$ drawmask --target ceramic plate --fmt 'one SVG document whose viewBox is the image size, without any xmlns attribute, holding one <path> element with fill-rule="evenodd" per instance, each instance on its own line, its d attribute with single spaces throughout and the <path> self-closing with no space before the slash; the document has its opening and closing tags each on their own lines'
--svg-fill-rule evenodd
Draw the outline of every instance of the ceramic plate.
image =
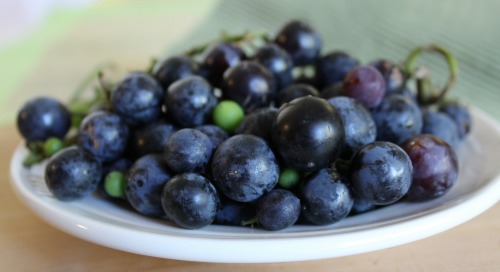
<svg viewBox="0 0 500 272">
<path fill-rule="evenodd" d="M 329 226 L 294 226 L 283 231 L 273 232 L 247 227 L 234 227 L 213 225 L 197 230 L 186 230 L 178 228 L 168 222 L 144 217 L 127 208 L 106 201 L 96 196 L 91 196 L 81 200 L 72 202 L 61 202 L 52 197 L 45 186 L 42 176 L 43 164 L 27 170 L 22 167 L 21 162 L 27 151 L 21 144 L 13 155 L 11 163 L 12 186 L 22 201 L 40 217 L 55 227 L 77 237 L 103 246 L 134 253 L 164 258 L 205 262 L 256 263 L 310 260 L 343 256 L 378 250 L 411 242 L 442 232 L 473 218 L 492 206 L 500 199 L 500 168 L 498 164 L 498 155 L 500 151 L 500 126 L 483 112 L 472 109 L 474 125 L 471 135 L 463 142 L 458 151 L 460 167 L 459 179 L 450 192 L 441 198 L 423 203 L 399 203 L 368 213 L 350 217 Z"/>
</svg>

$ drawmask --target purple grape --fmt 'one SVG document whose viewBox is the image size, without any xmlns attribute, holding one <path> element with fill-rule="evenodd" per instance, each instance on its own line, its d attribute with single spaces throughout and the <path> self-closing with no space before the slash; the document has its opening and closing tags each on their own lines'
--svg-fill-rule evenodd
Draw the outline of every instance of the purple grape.
<svg viewBox="0 0 500 272">
<path fill-rule="evenodd" d="M 414 201 L 423 201 L 437 198 L 442 196 L 448 192 L 456 182 L 458 175 L 458 161 L 456 155 L 451 146 L 441 139 L 433 135 L 423 134 L 409 139 L 401 145 L 412 161 L 414 171 L 412 184 L 407 195 L 407 199 Z"/>
<path fill-rule="evenodd" d="M 386 88 L 385 79 L 378 70 L 371 66 L 360 66 L 351 70 L 346 76 L 344 80 L 343 87 L 344 94 L 357 100 L 367 108 L 373 108 L 380 104 L 386 92 Z"/>
<path fill-rule="evenodd" d="M 210 83 L 215 86 L 219 86 L 222 80 L 223 75 L 226 70 L 230 67 L 237 65 L 245 56 L 242 50 L 234 44 L 230 43 L 220 43 L 206 49 L 204 53 L 202 67 L 203 71 L 207 72 L 206 76 Z"/>
<path fill-rule="evenodd" d="M 224 74 L 224 79 L 223 90 L 224 96 L 231 100 L 233 100 L 240 104 L 246 112 L 250 112 L 256 109 L 269 106 L 276 96 L 276 87 L 274 78 L 264 66 L 252 61 L 244 61 L 228 69 Z"/>
<path fill-rule="evenodd" d="M 320 35 L 310 26 L 304 22 L 298 21 L 291 21 L 278 31 L 274 42 L 277 44 L 289 53 L 293 60 L 294 66 L 301 66 L 313 63 L 317 59 L 322 45 L 322 41 Z"/>
<path fill-rule="evenodd" d="M 267 44 L 259 48 L 255 54 L 253 60 L 259 63 L 269 70 L 270 73 L 274 76 L 276 83 L 277 89 L 280 90 L 285 87 L 291 84 L 293 80 L 292 73 L 293 63 L 291 58 L 289 54 L 285 51 L 275 44 L 271 43 L 272 44 Z"/>
</svg>

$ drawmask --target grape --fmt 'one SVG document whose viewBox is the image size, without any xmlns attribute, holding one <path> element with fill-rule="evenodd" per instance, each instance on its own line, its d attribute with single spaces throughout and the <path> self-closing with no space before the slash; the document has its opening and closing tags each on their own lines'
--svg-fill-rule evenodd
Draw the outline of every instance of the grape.
<svg viewBox="0 0 500 272">
<path fill-rule="evenodd" d="M 422 132 L 423 123 L 423 119 L 421 111 L 417 104 L 410 99 L 404 96 L 395 94 L 387 97 L 376 107 L 372 109 L 372 116 L 377 128 L 377 140 L 393 142 L 399 144 L 409 138 L 417 135 Z"/>
<path fill-rule="evenodd" d="M 431 134 L 439 137 L 450 145 L 454 148 L 458 147 L 460 140 L 460 132 L 456 122 L 450 117 L 444 113 L 431 110 L 426 110 L 423 116 L 423 123 L 422 134 Z"/>
<path fill-rule="evenodd" d="M 470 132 L 471 128 L 472 119 L 469 110 L 464 106 L 458 103 L 448 103 L 439 107 L 439 111 L 445 113 L 455 121 L 458 126 L 459 130 L 459 136 L 461 140 Z"/>
<path fill-rule="evenodd" d="M 167 114 L 173 119 L 175 123 L 182 127 L 195 127 L 203 124 L 210 120 L 212 113 L 217 103 L 217 99 L 214 94 L 211 86 L 204 78 L 197 76 L 190 76 L 179 80 L 171 84 L 166 93 L 164 101 L 167 110 Z"/>
<path fill-rule="evenodd" d="M 343 87 L 344 95 L 351 97 L 357 100 L 367 108 L 372 108 L 378 106 L 384 97 L 386 90 L 386 86 L 384 78 L 378 70 L 371 66 L 358 66 L 360 67 L 353 68 L 346 76 L 343 82 Z"/>
<path fill-rule="evenodd" d="M 82 122 L 78 134 L 80 146 L 84 149 L 92 154 L 102 162 L 110 162 L 119 158 L 124 152 L 127 146 L 129 134 L 129 129 L 119 116 L 113 113 L 99 111 L 89 114 Z"/>
<path fill-rule="evenodd" d="M 343 82 L 338 82 L 336 83 L 331 85 L 321 90 L 320 95 L 321 98 L 327 99 L 339 96 L 345 96 L 343 89 Z"/>
<path fill-rule="evenodd" d="M 326 225 L 335 223 L 346 217 L 349 213 L 353 204 L 353 197 L 344 179 L 334 170 L 329 168 L 325 168 L 318 171 L 310 176 L 300 185 L 298 194 L 302 204 L 302 213 L 307 220 L 316 225 Z"/>
<path fill-rule="evenodd" d="M 225 100 L 218 103 L 213 112 L 213 116 L 212 118 L 215 124 L 221 128 L 228 132 L 233 132 L 242 121 L 245 115 L 243 108 L 239 104 L 234 101 L 230 100 Z"/>
<path fill-rule="evenodd" d="M 46 140 L 43 145 L 43 150 L 44 154 L 48 157 L 52 157 L 51 156 L 59 151 L 64 148 L 64 144 L 62 140 L 58 138 L 52 137 Z"/>
<path fill-rule="evenodd" d="M 174 82 L 180 79 L 198 74 L 199 66 L 194 60 L 188 57 L 184 56 L 174 56 L 157 63 L 152 71 L 154 76 L 162 86 L 165 91 L 169 86 Z"/>
<path fill-rule="evenodd" d="M 206 170 L 214 148 L 210 140 L 207 135 L 198 130 L 185 128 L 187 129 L 182 129 L 174 133 L 170 138 L 165 146 L 164 158 L 169 168 L 175 173 L 182 173 L 189 172 L 204 173 Z"/>
<path fill-rule="evenodd" d="M 211 142 L 214 149 L 218 147 L 222 142 L 229 138 L 229 134 L 225 131 L 219 127 L 214 125 L 203 125 L 195 128 L 203 133 L 208 136 L 208 137 Z"/>
<path fill-rule="evenodd" d="M 273 124 L 276 118 L 278 110 L 275 108 L 264 108 L 255 111 L 245 116 L 241 122 L 235 130 L 235 134 L 249 134 L 257 136 L 262 138 L 269 143 L 271 142 L 271 130 L 269 129 Z"/>
<path fill-rule="evenodd" d="M 295 99 L 298 98 L 306 96 L 313 96 L 317 97 L 319 96 L 319 92 L 312 86 L 307 84 L 300 84 L 296 83 L 289 86 L 282 90 L 278 93 L 277 105 L 278 107 Z"/>
<path fill-rule="evenodd" d="M 160 120 L 140 128 L 138 128 L 132 132 L 132 135 L 130 140 L 128 149 L 130 152 L 132 157 L 136 158 L 152 153 L 163 153 L 165 145 L 172 135 L 174 133 L 179 129 L 172 124 L 164 120 Z"/>
<path fill-rule="evenodd" d="M 399 66 L 392 62 L 388 60 L 384 59 L 381 59 L 374 61 L 370 64 L 373 66 L 379 71 L 385 80 L 386 90 L 386 96 L 391 94 L 396 93 L 404 87 L 405 79 L 402 70 Z"/>
<path fill-rule="evenodd" d="M 69 201 L 79 199 L 89 195 L 95 191 L 100 181 L 102 168 L 100 163 L 89 153 L 78 147 L 74 146 L 65 148 L 53 156 L 48 163 L 45 169 L 45 179 L 47 186 L 50 191 L 58 200 Z"/>
<path fill-rule="evenodd" d="M 128 74 L 125 78 L 120 81 L 112 92 L 111 97 L 111 101 L 114 111 L 123 118 L 123 120 L 132 125 L 142 125 L 156 120 L 160 116 L 163 94 L 163 90 L 159 83 L 151 76 L 143 72 L 133 72 Z"/>
<path fill-rule="evenodd" d="M 215 219 L 214 224 L 224 225 L 241 226 L 246 222 L 252 220 L 255 216 L 255 207 L 254 203 L 244 203 L 235 201 L 228 198 L 223 195 L 219 195 L 220 203 L 220 207 L 218 211 Z"/>
<path fill-rule="evenodd" d="M 345 134 L 342 120 L 336 109 L 327 102 L 326 100 L 314 97 L 303 97 L 294 100 L 280 108 L 275 122 L 272 129 L 272 137 L 274 146 L 285 161 L 287 165 L 300 171 L 311 172 L 318 170 L 325 167 L 334 160 L 340 153 L 343 147 Z"/>
<path fill-rule="evenodd" d="M 264 193 L 268 192 L 274 188 L 278 181 L 279 175 L 279 168 L 275 156 L 266 142 L 262 139 L 253 135 L 240 134 L 231 137 L 218 146 L 212 158 L 212 168 L 213 182 L 220 190 L 224 195 L 231 199 L 242 202 L 248 202 L 253 201 L 261 197 Z"/>
<path fill-rule="evenodd" d="M 403 149 L 392 143 L 379 141 L 368 144 L 356 152 L 353 156 L 350 168 L 352 188 L 356 195 L 362 199 L 367 200 L 376 205 L 386 205 L 394 203 L 403 197 L 408 191 L 412 182 L 413 168 L 412 163 L 410 159 Z"/>
<path fill-rule="evenodd" d="M 371 114 L 358 102 L 354 99 L 340 96 L 329 99 L 328 102 L 337 110 L 341 117 L 343 122 L 345 134 L 345 144 L 341 154 L 342 157 L 349 159 L 353 153 L 363 146 L 374 141 L 375 141 L 377 133 L 376 125 L 372 118 Z"/>
<path fill-rule="evenodd" d="M 237 65 L 239 62 L 245 58 L 245 55 L 241 49 L 234 44 L 225 42 L 223 43 L 217 44 L 207 48 L 204 53 L 202 65 L 202 69 L 208 74 L 206 76 L 212 85 L 216 86 L 220 86 L 224 72 L 230 67 Z"/>
<path fill-rule="evenodd" d="M 106 175 L 106 176 L 104 180 L 104 187 L 105 191 L 109 196 L 117 198 L 121 198 L 125 196 L 125 185 L 126 187 L 125 177 L 123 173 L 119 171 L 113 171 Z"/>
<path fill-rule="evenodd" d="M 276 85 L 273 77 L 266 68 L 256 62 L 248 61 L 244 61 L 228 69 L 224 74 L 224 79 L 223 90 L 224 96 L 228 99 L 233 100 L 241 105 L 246 112 L 250 112 L 256 109 L 269 106 L 276 96 Z"/>
<path fill-rule="evenodd" d="M 409 139 L 401 145 L 402 147 L 409 156 L 411 160 L 414 170 L 413 181 L 407 195 L 407 199 L 413 201 L 423 201 L 438 198 L 446 194 L 456 182 L 458 175 L 458 163 L 456 155 L 451 146 L 437 136 L 423 134 Z"/>
<path fill-rule="evenodd" d="M 278 183 L 282 188 L 289 189 L 296 187 L 300 182 L 301 176 L 300 178 L 300 173 L 296 170 L 290 167 L 286 168 L 281 171 Z"/>
<path fill-rule="evenodd" d="M 219 198 L 216 190 L 209 180 L 202 176 L 194 173 L 187 173 L 174 176 L 164 187 L 161 196 L 161 201 L 163 209 L 168 217 L 176 223 L 180 227 L 188 229 L 198 229 L 210 224 L 214 221 L 219 207 Z"/>
<path fill-rule="evenodd" d="M 253 60 L 257 62 L 266 68 L 274 76 L 277 90 L 280 90 L 285 87 L 291 84 L 293 80 L 292 73 L 293 63 L 291 58 L 289 54 L 274 43 L 270 43 L 263 46 L 258 49 L 253 58 Z"/>
<path fill-rule="evenodd" d="M 301 66 L 313 63 L 317 59 L 322 45 L 322 41 L 320 35 L 310 26 L 304 22 L 298 21 L 291 21 L 278 31 L 274 42 L 289 53 L 295 66 Z"/>
<path fill-rule="evenodd" d="M 268 193 L 258 200 L 256 210 L 256 216 L 258 224 L 264 229 L 275 231 L 284 229 L 294 224 L 298 220 L 301 210 L 300 200 L 291 192 L 283 189 L 277 189 Z"/>
<path fill-rule="evenodd" d="M 66 107 L 55 99 L 47 97 L 39 97 L 30 100 L 24 104 L 18 113 L 17 118 L 17 127 L 22 136 L 29 142 L 40 141 L 44 141 L 51 137 L 63 138 L 71 127 L 71 119 L 70 114 Z"/>
<path fill-rule="evenodd" d="M 327 54 L 320 58 L 316 64 L 316 70 L 318 81 L 319 88 L 323 89 L 332 85 L 343 81 L 348 72 L 359 65 L 359 61 L 347 53 L 340 51 L 334 51 Z"/>
<path fill-rule="evenodd" d="M 162 155 L 160 154 L 149 154 L 138 159 L 130 168 L 126 176 L 126 180 L 125 195 L 132 207 L 138 212 L 145 215 L 155 217 L 165 217 L 161 201 L 161 193 L 164 186 L 171 178 L 173 176 L 166 164 Z"/>
</svg>

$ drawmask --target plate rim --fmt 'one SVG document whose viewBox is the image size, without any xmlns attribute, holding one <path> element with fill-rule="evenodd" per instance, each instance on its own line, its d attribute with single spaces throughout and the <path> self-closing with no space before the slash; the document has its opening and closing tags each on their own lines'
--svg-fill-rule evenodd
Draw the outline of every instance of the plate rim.
<svg viewBox="0 0 500 272">
<path fill-rule="evenodd" d="M 107 224 L 94 218 L 84 217 L 54 206 L 32 192 L 23 184 L 20 168 L 20 152 L 24 147 L 22 143 L 14 151 L 10 164 L 11 185 L 20 200 L 26 205 L 39 217 L 54 227 L 79 238 L 99 245 L 133 253 L 155 257 L 191 261 L 226 263 L 263 263 L 314 260 L 358 254 L 384 249 L 408 243 L 428 237 L 455 227 L 479 215 L 497 203 L 500 197 L 497 193 L 500 189 L 500 172 L 485 184 L 466 196 L 455 200 L 459 202 L 421 215 L 409 220 L 389 223 L 378 227 L 358 230 L 351 233 L 341 233 L 337 235 L 315 235 L 292 237 L 273 237 L 274 232 L 269 232 L 269 236 L 260 234 L 259 238 L 243 237 L 228 237 L 224 239 L 211 237 L 170 234 L 166 233 L 145 232 L 120 226 Z M 471 113 L 490 125 L 500 136 L 500 125 L 490 116 L 478 108 L 471 108 Z M 151 247 L 133 246 L 127 241 L 123 241 L 122 237 L 139 239 Z M 221 255 L 215 250 L 229 246 L 231 250 L 223 250 Z M 268 254 L 281 249 L 287 253 Z M 309 250 L 292 251 L 298 246 Z M 98 230 L 102 235 L 95 235 L 94 230 Z M 415 231 L 417 225 L 424 226 Z M 251 254 L 240 254 L 250 250 Z M 265 243 L 265 251 L 261 244 Z M 101 239 L 104 234 L 106 239 Z M 357 239 L 352 239 L 355 235 Z"/>
</svg>

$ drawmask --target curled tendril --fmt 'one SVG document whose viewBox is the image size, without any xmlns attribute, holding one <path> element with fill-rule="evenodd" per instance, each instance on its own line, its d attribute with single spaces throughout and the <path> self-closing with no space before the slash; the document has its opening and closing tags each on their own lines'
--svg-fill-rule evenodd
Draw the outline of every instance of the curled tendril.
<svg viewBox="0 0 500 272">
<path fill-rule="evenodd" d="M 408 77 L 415 79 L 417 84 L 418 98 L 419 102 L 423 104 L 433 104 L 442 101 L 449 92 L 454 86 L 457 80 L 458 74 L 458 61 L 450 51 L 438 45 L 430 44 L 432 45 L 421 46 L 412 50 L 406 59 L 404 65 L 405 71 Z M 414 67 L 417 58 L 424 53 L 436 53 L 444 58 L 448 66 L 449 75 L 446 84 L 440 89 L 437 88 L 432 84 L 430 76 L 430 70 L 425 67 Z"/>
</svg>

